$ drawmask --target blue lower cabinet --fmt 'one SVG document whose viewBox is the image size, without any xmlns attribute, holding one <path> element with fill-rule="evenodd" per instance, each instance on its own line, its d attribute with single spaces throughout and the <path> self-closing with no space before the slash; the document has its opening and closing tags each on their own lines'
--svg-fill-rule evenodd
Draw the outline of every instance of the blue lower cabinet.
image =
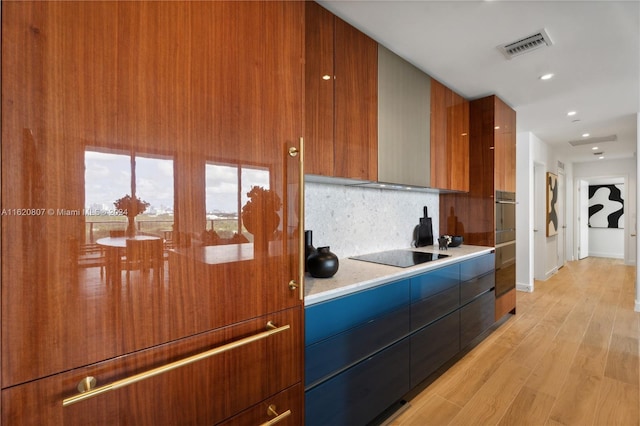
<svg viewBox="0 0 640 426">
<path fill-rule="evenodd" d="M 305 393 L 305 426 L 363 426 L 372 421 L 386 409 L 399 400 L 410 390 L 410 372 L 408 367 L 410 360 L 410 340 L 406 338 L 317 386 L 310 389 Z"/>
<path fill-rule="evenodd" d="M 413 388 L 435 371 L 459 352 L 460 348 L 460 315 L 459 311 L 455 311 L 413 334 L 411 337 L 411 387 Z"/>
<path fill-rule="evenodd" d="M 305 386 L 310 387 L 338 372 L 349 367 L 405 337 L 409 334 L 410 314 L 410 309 L 408 305 L 400 309 L 377 318 L 357 327 L 353 328 L 329 338 L 316 343 L 305 348 Z"/>
<path fill-rule="evenodd" d="M 407 279 L 382 285 L 378 287 L 318 303 L 305 308 L 305 346 L 308 346 L 365 323 L 410 304 L 410 280 Z"/>
<path fill-rule="evenodd" d="M 460 281 L 467 281 L 488 273 L 494 271 L 495 267 L 495 253 L 490 253 L 475 258 L 464 261 L 460 263 Z"/>
</svg>

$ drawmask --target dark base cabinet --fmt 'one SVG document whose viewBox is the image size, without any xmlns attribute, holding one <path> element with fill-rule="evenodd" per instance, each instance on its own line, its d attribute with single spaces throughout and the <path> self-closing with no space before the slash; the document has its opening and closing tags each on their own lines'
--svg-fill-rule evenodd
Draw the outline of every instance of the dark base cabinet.
<svg viewBox="0 0 640 426">
<path fill-rule="evenodd" d="M 406 394 L 456 355 L 466 346 L 494 323 L 494 289 L 495 285 L 494 254 L 490 253 L 401 280 L 305 307 L 305 425 L 357 426 L 379 421 L 390 407 L 400 401 Z"/>
<path fill-rule="evenodd" d="M 410 343 L 408 338 L 401 341 L 327 381 L 307 391 L 305 397 L 306 426 L 314 426 L 365 425 L 377 417 L 380 413 L 403 397 L 410 389 L 410 381 L 408 365 L 410 357 Z"/>
<path fill-rule="evenodd" d="M 460 312 L 456 311 L 428 326 L 412 335 L 411 340 L 411 388 L 416 386 L 446 362 L 458 353 L 460 349 L 460 338 L 459 334 L 460 326 Z"/>
<path fill-rule="evenodd" d="M 474 339 L 494 324 L 495 310 L 495 300 L 494 289 L 479 297 L 460 309 L 460 341 L 461 349 L 465 347 Z"/>
</svg>

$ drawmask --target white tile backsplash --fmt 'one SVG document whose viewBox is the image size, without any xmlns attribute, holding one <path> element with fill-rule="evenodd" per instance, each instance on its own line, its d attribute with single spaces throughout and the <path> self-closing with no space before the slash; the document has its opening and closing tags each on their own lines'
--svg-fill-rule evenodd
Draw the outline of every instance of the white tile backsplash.
<svg viewBox="0 0 640 426">
<path fill-rule="evenodd" d="M 423 214 L 423 207 L 427 205 L 429 215 L 432 219 L 434 238 L 438 237 L 439 221 L 439 194 L 431 193 L 389 190 L 306 182 L 305 187 L 305 230 L 313 230 L 313 243 L 315 247 L 330 246 L 331 250 L 340 258 L 392 249 L 409 248 L 412 242 L 413 231 Z"/>
</svg>

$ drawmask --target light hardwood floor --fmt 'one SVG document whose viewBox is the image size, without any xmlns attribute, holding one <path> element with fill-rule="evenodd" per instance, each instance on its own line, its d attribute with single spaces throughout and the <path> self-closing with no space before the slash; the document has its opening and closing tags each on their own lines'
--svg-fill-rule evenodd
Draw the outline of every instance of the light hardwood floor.
<svg viewBox="0 0 640 426">
<path fill-rule="evenodd" d="M 536 281 L 534 293 L 517 292 L 517 314 L 501 324 L 483 341 L 467 353 L 455 364 L 410 400 L 407 408 L 388 424 L 395 426 L 458 425 L 640 425 L 640 383 L 639 360 L 640 314 L 634 311 L 636 268 L 624 265 L 621 260 L 588 258 L 584 260 L 570 262 L 546 282 Z"/>
</svg>

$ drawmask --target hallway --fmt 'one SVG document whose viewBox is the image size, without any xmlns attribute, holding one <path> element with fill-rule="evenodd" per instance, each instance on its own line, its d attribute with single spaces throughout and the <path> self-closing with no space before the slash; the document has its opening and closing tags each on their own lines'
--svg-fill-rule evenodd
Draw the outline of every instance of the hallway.
<svg viewBox="0 0 640 426">
<path fill-rule="evenodd" d="M 640 425 L 640 382 L 639 357 L 640 313 L 634 312 L 635 282 L 636 267 L 624 265 L 621 259 L 589 258 L 570 262 L 546 282 L 535 281 L 535 293 L 517 293 L 517 315 L 505 321 L 488 337 L 465 355 L 447 371 L 409 400 L 401 414 L 388 423 L 393 426 L 456 425 Z"/>
</svg>

